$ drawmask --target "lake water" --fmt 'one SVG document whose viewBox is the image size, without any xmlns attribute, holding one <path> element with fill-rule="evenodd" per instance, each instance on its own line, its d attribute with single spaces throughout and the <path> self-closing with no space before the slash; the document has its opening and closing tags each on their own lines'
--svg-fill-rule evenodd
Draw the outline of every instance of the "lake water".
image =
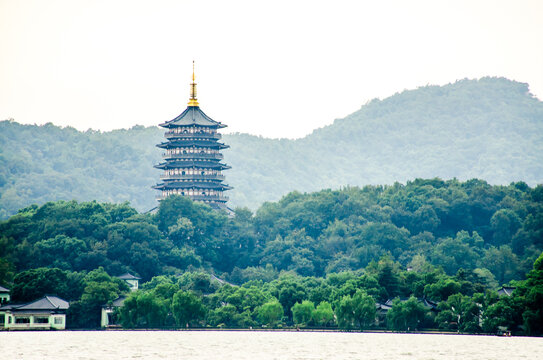
<svg viewBox="0 0 543 360">
<path fill-rule="evenodd" d="M 444 359 L 480 360 L 485 359 L 543 359 L 543 338 L 416 334 L 288 332 L 208 331 L 59 331 L 55 332 L 0 332 L 0 352 L 2 359 L 74 359 L 78 360 L 95 359 L 293 359 L 411 359 L 415 360 Z"/>
</svg>

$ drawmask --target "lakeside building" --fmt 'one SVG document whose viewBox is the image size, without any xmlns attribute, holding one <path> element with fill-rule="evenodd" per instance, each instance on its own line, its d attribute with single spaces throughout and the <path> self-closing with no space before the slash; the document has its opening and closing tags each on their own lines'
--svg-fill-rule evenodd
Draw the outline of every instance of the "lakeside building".
<svg viewBox="0 0 543 360">
<path fill-rule="evenodd" d="M 0 327 L 9 330 L 43 330 L 56 329 L 61 330 L 66 328 L 66 312 L 69 307 L 69 303 L 61 298 L 54 296 L 44 296 L 43 298 L 26 304 L 10 304 L 0 307 Z"/>
<path fill-rule="evenodd" d="M 125 274 L 118 276 L 118 278 L 125 281 L 129 287 L 130 291 L 134 291 L 138 290 L 139 286 L 139 280 L 141 280 L 141 278 L 128 273 L 125 273 Z"/>
<path fill-rule="evenodd" d="M 100 323 L 102 328 L 120 327 L 118 322 L 116 310 L 124 305 L 124 301 L 126 300 L 127 296 L 121 295 L 110 303 L 101 306 L 101 319 Z M 136 276 L 129 273 L 124 274 L 116 277 L 125 281 L 129 287 L 131 292 L 139 289 L 139 281 L 141 278 Z"/>
<path fill-rule="evenodd" d="M 111 303 L 112 304 L 103 305 L 101 309 L 101 327 L 104 328 L 120 327 L 118 322 L 116 310 L 124 305 L 124 301 L 126 300 L 127 296 L 120 296 Z"/>
<path fill-rule="evenodd" d="M 160 178 L 163 182 L 152 187 L 160 191 L 158 198 L 159 202 L 171 195 L 187 196 L 193 200 L 203 202 L 216 209 L 227 210 L 226 203 L 229 199 L 223 193 L 233 188 L 223 183 L 224 178 L 222 171 L 231 168 L 222 162 L 223 156 L 220 151 L 230 147 L 220 142 L 221 136 L 218 130 L 227 126 L 212 119 L 201 110 L 198 104 L 193 62 L 192 82 L 190 86 L 190 96 L 187 108 L 177 117 L 159 125 L 167 129 L 165 135 L 166 141 L 156 146 L 164 150 L 163 157 L 165 161 L 154 167 L 164 171 Z"/>
</svg>

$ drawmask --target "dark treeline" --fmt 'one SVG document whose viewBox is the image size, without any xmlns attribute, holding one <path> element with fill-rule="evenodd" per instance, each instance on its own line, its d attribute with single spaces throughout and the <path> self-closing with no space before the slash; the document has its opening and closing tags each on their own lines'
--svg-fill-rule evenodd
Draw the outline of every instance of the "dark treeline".
<svg viewBox="0 0 543 360">
<path fill-rule="evenodd" d="M 248 207 L 255 211 L 264 201 L 276 201 L 291 191 L 311 192 L 326 188 L 339 188 L 346 185 L 361 186 L 368 184 L 392 184 L 396 181 L 404 182 L 410 179 L 436 177 L 461 179 L 482 178 L 493 184 L 507 184 L 521 180 L 532 186 L 543 181 L 543 103 L 529 93 L 528 85 L 501 78 L 484 78 L 477 80 L 464 80 L 444 86 L 428 86 L 396 94 L 383 100 L 372 100 L 350 115 L 297 140 L 263 138 L 246 134 L 224 134 L 223 141 L 232 147 L 224 152 L 225 162 L 233 167 L 226 172 L 226 182 L 235 188 L 229 192 L 231 206 Z M 18 124 L 14 121 L 0 121 L 0 219 L 5 219 L 30 204 L 56 200 L 76 199 L 80 201 L 121 202 L 128 201 L 139 211 L 146 211 L 157 205 L 150 187 L 159 181 L 160 171 L 152 168 L 161 160 L 161 151 L 154 146 L 163 141 L 163 128 L 136 126 L 127 130 L 81 132 L 69 127 L 63 128 L 48 124 L 42 126 Z M 209 114 L 217 120 L 229 124 L 217 114 Z M 170 119 L 156 119 L 158 124 Z"/>
<path fill-rule="evenodd" d="M 29 301 L 42 294 L 54 293 L 74 302 L 71 308 L 73 326 L 93 327 L 99 315 L 93 311 L 127 290 L 124 284 L 111 276 L 131 272 L 143 277 L 144 290 L 131 295 L 119 316 L 126 327 L 184 325 L 243 326 L 294 324 L 331 326 L 330 311 L 334 313 L 339 327 L 370 327 L 368 308 L 395 298 L 414 299 L 395 303 L 397 310 L 388 312 L 386 323 L 393 328 L 437 326 L 471 332 L 486 331 L 502 326 L 523 326 L 526 332 L 537 333 L 541 318 L 541 258 L 537 260 L 543 248 L 543 185 L 532 188 L 521 182 L 505 186 L 492 186 L 481 180 L 471 180 L 467 182 L 417 179 L 404 185 L 353 187 L 335 191 L 327 190 L 309 194 L 291 193 L 275 203 L 266 203 L 253 215 L 248 209 L 238 208 L 232 218 L 183 197 L 171 197 L 161 203 L 155 214 L 141 214 L 127 204 L 85 203 L 59 201 L 27 207 L 0 224 L 0 284 L 12 286 L 14 301 Z M 482 304 L 504 318 L 483 328 L 463 325 L 453 320 L 461 309 L 474 316 L 475 304 Z M 499 299 L 491 291 L 512 280 L 517 288 L 515 297 Z M 417 299 L 424 298 L 439 302 L 440 312 L 430 318 Z M 212 274 L 240 287 L 220 284 L 205 274 Z M 188 319 L 182 309 L 191 307 L 198 318 Z M 400 317 L 412 311 L 419 315 L 410 321 Z M 368 317 L 349 317 L 355 310 Z"/>
<path fill-rule="evenodd" d="M 418 179 L 405 185 L 353 187 L 335 191 L 328 190 L 307 194 L 292 192 L 276 203 L 266 203 L 253 215 L 248 209 L 238 208 L 232 218 L 183 197 L 171 197 L 163 201 L 155 214 L 140 214 L 127 203 L 114 204 L 66 202 L 62 201 L 30 206 L 0 224 L 0 255 L 2 262 L 0 281 L 7 281 L 13 272 L 42 267 L 53 267 L 73 271 L 90 271 L 102 266 L 110 275 L 133 271 L 146 280 L 158 275 L 174 275 L 187 270 L 201 269 L 218 275 L 236 284 L 251 280 L 272 280 L 282 271 L 290 271 L 298 275 L 322 277 L 330 273 L 362 269 L 385 255 L 405 267 L 419 268 L 429 264 L 443 269 L 446 274 L 453 275 L 461 269 L 474 271 L 495 287 L 515 279 L 521 279 L 530 269 L 543 248 L 543 185 L 532 188 L 521 182 L 505 186 L 492 186 L 481 180 L 471 180 L 467 182 Z"/>
</svg>

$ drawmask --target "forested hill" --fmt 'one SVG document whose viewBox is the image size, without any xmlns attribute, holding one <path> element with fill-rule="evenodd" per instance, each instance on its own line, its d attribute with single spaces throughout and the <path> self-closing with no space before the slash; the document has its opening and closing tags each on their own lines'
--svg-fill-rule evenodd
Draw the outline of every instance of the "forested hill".
<svg viewBox="0 0 543 360">
<path fill-rule="evenodd" d="M 400 93 L 383 100 L 373 100 L 351 115 L 298 140 L 269 139 L 243 134 L 224 135 L 224 141 L 232 147 L 225 151 L 225 161 L 233 168 L 226 172 L 226 182 L 236 188 L 229 192 L 231 206 L 248 206 L 255 209 L 264 201 L 275 200 L 292 190 L 307 191 L 351 185 L 385 184 L 417 178 L 481 178 L 493 184 L 508 184 L 513 181 L 524 181 L 532 186 L 543 182 L 543 103 L 530 94 L 527 85 L 501 78 L 485 78 L 478 80 L 464 80 L 444 86 L 429 86 Z M 12 121 L 2 121 L 0 125 L 0 217 L 5 218 L 27 204 L 63 199 L 94 200 L 113 202 L 128 201 L 142 212 L 156 206 L 155 193 L 150 187 L 158 181 L 160 171 L 152 167 L 160 161 L 160 150 L 153 146 L 162 141 L 163 131 L 154 127 L 146 128 L 138 126 L 128 130 L 79 132 L 71 128 L 60 128 L 50 124 L 42 126 L 21 125 Z M 158 124 L 168 119 L 156 119 Z M 224 122 L 216 114 L 209 114 Z"/>
</svg>

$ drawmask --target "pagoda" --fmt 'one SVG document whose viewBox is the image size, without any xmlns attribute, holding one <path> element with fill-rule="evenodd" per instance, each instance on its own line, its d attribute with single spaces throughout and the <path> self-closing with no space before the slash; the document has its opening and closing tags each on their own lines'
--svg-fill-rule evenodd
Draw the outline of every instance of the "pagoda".
<svg viewBox="0 0 543 360">
<path fill-rule="evenodd" d="M 193 70 L 192 81 L 190 85 L 190 97 L 187 108 L 177 117 L 159 125 L 167 129 L 165 133 L 166 141 L 156 146 L 164 150 L 163 156 L 164 161 L 154 167 L 164 171 L 160 178 L 163 182 L 152 187 L 161 191 L 158 200 L 162 200 L 171 195 L 187 196 L 193 200 L 203 202 L 216 209 L 227 209 L 226 204 L 228 197 L 224 196 L 225 191 L 233 188 L 223 183 L 224 177 L 221 172 L 231 167 L 221 162 L 223 155 L 219 151 L 230 147 L 220 142 L 221 135 L 217 130 L 227 126 L 212 119 L 201 110 L 198 104 L 193 61 Z"/>
</svg>

